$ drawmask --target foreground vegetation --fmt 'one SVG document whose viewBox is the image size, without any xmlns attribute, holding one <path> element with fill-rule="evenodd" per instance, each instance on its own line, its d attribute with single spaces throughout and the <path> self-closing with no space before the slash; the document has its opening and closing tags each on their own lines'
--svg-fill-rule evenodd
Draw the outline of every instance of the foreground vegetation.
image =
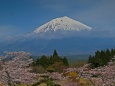
<svg viewBox="0 0 115 86">
<path fill-rule="evenodd" d="M 73 63 L 74 65 L 68 63 L 68 61 L 66 57 L 63 57 L 63 58 L 59 56 L 56 50 L 54 50 L 54 52 L 52 56 L 48 56 L 50 57 L 44 55 L 39 58 L 38 59 L 33 61 L 31 56 L 29 53 L 23 52 L 9 52 L 5 55 L 7 56 L 0 56 L 0 68 L 1 66 L 0 73 L 0 86 L 41 86 L 115 86 L 115 49 L 110 49 L 112 50 L 106 49 L 108 50 L 96 51 L 96 52 L 94 56 L 90 56 L 87 63 L 86 61 L 85 61 Z M 9 60 L 5 60 L 5 61 L 2 59 L 9 57 L 13 57 L 11 56 L 16 57 Z"/>
</svg>

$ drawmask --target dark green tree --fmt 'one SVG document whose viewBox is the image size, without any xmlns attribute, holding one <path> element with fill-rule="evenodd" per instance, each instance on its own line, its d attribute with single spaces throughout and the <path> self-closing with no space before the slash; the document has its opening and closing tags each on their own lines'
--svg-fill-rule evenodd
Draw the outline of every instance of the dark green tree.
<svg viewBox="0 0 115 86">
<path fill-rule="evenodd" d="M 57 62 L 62 61 L 62 58 L 59 57 L 57 51 L 55 49 L 53 55 L 52 59 L 53 63 Z"/>
<path fill-rule="evenodd" d="M 101 52 L 97 50 L 95 53 L 95 57 L 100 58 L 101 56 Z"/>
<path fill-rule="evenodd" d="M 108 50 L 110 49 L 105 49 L 107 50 L 96 51 L 94 56 L 89 56 L 88 63 L 92 64 L 90 66 L 93 68 L 102 66 L 107 65 L 110 60 L 112 60 L 112 59 L 115 54 L 115 50 L 114 49 Z"/>
<path fill-rule="evenodd" d="M 66 57 L 64 57 L 63 60 L 63 62 L 65 66 L 69 66 L 69 65 L 68 61 Z"/>
<path fill-rule="evenodd" d="M 58 54 L 56 50 L 54 50 L 53 55 L 53 57 L 58 57 Z"/>
<path fill-rule="evenodd" d="M 44 54 L 39 60 L 39 65 L 40 65 L 45 68 L 47 68 L 49 65 L 49 60 Z"/>
</svg>

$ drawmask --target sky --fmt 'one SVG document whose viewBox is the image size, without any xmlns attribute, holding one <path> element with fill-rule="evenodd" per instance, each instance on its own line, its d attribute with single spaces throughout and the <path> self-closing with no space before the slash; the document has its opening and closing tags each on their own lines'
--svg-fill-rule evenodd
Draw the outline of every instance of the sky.
<svg viewBox="0 0 115 86">
<path fill-rule="evenodd" d="M 67 16 L 83 23 L 93 28 L 94 32 L 101 37 L 115 37 L 115 33 L 114 35 L 115 29 L 115 0 L 0 0 L 0 40 L 10 39 L 10 38 L 31 32 L 38 27 L 55 18 L 66 16 Z"/>
</svg>

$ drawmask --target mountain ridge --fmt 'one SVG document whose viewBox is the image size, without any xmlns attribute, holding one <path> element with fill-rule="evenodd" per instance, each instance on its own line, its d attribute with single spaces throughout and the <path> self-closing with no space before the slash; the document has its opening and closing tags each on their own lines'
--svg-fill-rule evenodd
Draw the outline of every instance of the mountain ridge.
<svg viewBox="0 0 115 86">
<path fill-rule="evenodd" d="M 37 28 L 32 32 L 35 33 L 45 33 L 51 30 L 52 32 L 56 32 L 57 30 L 68 31 L 74 31 L 87 30 L 91 30 L 92 28 L 80 22 L 70 18 L 66 16 L 62 17 L 53 19 L 50 21 Z"/>
</svg>

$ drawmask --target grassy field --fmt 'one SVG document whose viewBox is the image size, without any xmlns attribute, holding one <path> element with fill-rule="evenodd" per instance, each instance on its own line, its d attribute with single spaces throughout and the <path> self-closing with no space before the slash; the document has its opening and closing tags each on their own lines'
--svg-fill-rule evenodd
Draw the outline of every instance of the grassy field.
<svg viewBox="0 0 115 86">
<path fill-rule="evenodd" d="M 70 67 L 80 67 L 87 63 L 87 61 L 83 60 L 75 60 L 77 61 L 69 62 Z"/>
<path fill-rule="evenodd" d="M 68 55 L 67 58 L 69 62 L 71 68 L 72 67 L 78 67 L 82 66 L 87 63 L 89 55 Z"/>
</svg>

